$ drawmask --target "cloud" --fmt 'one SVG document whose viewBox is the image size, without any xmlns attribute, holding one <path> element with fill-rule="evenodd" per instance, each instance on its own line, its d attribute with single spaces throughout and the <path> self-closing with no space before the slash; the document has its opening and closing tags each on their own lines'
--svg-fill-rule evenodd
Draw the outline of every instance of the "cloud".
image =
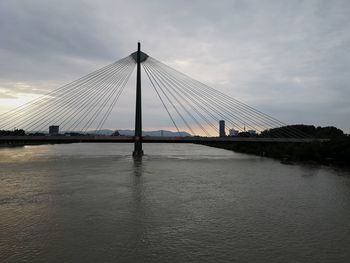
<svg viewBox="0 0 350 263">
<path fill-rule="evenodd" d="M 158 0 L 144 1 L 72 1 L 6 0 L 0 2 L 0 61 L 0 86 L 5 87 L 6 93 L 0 93 L 0 97 L 17 95 L 24 92 L 30 93 L 53 89 L 131 53 L 136 47 L 136 42 L 141 39 L 143 50 L 152 56 L 187 74 L 288 123 L 307 123 L 319 125 L 332 124 L 350 132 L 350 110 L 348 104 L 350 93 L 349 83 L 350 53 L 350 1 L 302 1 L 298 0 L 284 1 L 240 1 L 162 1 Z M 131 90 L 120 105 L 127 116 L 132 116 L 134 99 Z M 9 87 L 7 83 L 25 83 L 28 87 Z M 144 97 L 152 104 L 157 98 L 151 94 Z M 127 89 L 133 89 L 133 83 Z M 123 121 L 127 126 L 130 121 Z"/>
</svg>

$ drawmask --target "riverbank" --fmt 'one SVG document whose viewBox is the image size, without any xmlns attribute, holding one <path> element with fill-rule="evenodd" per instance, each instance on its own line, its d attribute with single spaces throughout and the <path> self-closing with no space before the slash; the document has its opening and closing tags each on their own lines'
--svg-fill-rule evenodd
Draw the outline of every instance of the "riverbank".
<svg viewBox="0 0 350 263">
<path fill-rule="evenodd" d="M 332 139 L 327 142 L 291 143 L 266 143 L 242 142 L 228 143 L 214 143 L 210 142 L 206 143 L 201 143 L 204 145 L 219 148 L 235 151 L 235 152 L 251 154 L 273 158 L 278 159 L 285 163 L 300 162 L 311 162 L 324 165 L 333 165 L 350 167 L 350 137 L 344 137 L 342 138 Z"/>
</svg>

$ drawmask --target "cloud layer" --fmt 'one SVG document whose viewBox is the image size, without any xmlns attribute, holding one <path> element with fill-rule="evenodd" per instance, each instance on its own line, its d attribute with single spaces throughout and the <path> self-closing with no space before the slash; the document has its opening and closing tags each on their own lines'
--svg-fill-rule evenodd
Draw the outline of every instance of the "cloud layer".
<svg viewBox="0 0 350 263">
<path fill-rule="evenodd" d="M 335 125 L 350 133 L 350 90 L 349 86 L 350 54 L 350 1 L 297 0 L 289 1 L 232 1 L 105 1 L 67 0 L 55 1 L 33 0 L 5 0 L 0 2 L 0 100 L 15 100 L 21 96 L 44 93 L 125 56 L 134 51 L 138 40 L 142 41 L 143 49 L 152 56 L 187 74 L 288 123 L 303 123 L 319 125 Z M 133 102 L 133 89 L 125 94 L 118 110 L 125 118 L 110 121 L 108 125 L 126 128 L 132 128 Z M 149 88 L 145 96 L 145 110 L 156 115 L 156 98 Z M 157 114 L 159 125 L 168 125 L 165 115 Z M 148 117 L 151 127 L 157 126 L 156 118 Z M 12 106 L 5 103 L 0 109 L 4 111 Z M 130 89 L 134 88 L 130 82 Z"/>
</svg>

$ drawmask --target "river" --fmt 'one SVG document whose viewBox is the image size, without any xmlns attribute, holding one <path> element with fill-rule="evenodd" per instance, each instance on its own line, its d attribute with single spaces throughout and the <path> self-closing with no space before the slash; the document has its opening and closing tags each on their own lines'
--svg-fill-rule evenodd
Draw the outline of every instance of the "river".
<svg viewBox="0 0 350 263">
<path fill-rule="evenodd" d="M 236 153 L 230 151 L 198 145 L 174 144 L 150 144 L 144 145 L 146 155 L 140 160 L 132 160 L 132 144 L 73 144 L 69 145 L 47 145 L 0 149 L 0 262 L 314 262 L 350 262 L 350 171 L 311 165 L 285 165 L 276 160 Z"/>
</svg>

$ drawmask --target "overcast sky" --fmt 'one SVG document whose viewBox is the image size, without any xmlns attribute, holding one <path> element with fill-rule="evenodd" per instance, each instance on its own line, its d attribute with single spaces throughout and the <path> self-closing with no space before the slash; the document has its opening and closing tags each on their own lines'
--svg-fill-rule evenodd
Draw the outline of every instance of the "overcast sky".
<svg viewBox="0 0 350 263">
<path fill-rule="evenodd" d="M 169 1 L 163 0 L 133 1 L 37 0 L 0 0 L 0 113 L 35 96 L 60 86 L 105 65 L 124 57 L 135 51 L 137 41 L 141 40 L 143 50 L 153 57 L 227 94 L 267 113 L 287 123 L 302 123 L 326 126 L 334 125 L 350 133 L 350 1 L 290 0 L 222 1 Z M 131 117 L 134 109 L 134 97 L 124 97 L 120 107 L 128 108 Z M 132 118 L 125 114 L 127 121 L 115 125 L 132 128 Z M 145 96 L 149 101 L 144 104 L 147 113 L 147 105 L 152 105 L 152 96 Z"/>
</svg>

